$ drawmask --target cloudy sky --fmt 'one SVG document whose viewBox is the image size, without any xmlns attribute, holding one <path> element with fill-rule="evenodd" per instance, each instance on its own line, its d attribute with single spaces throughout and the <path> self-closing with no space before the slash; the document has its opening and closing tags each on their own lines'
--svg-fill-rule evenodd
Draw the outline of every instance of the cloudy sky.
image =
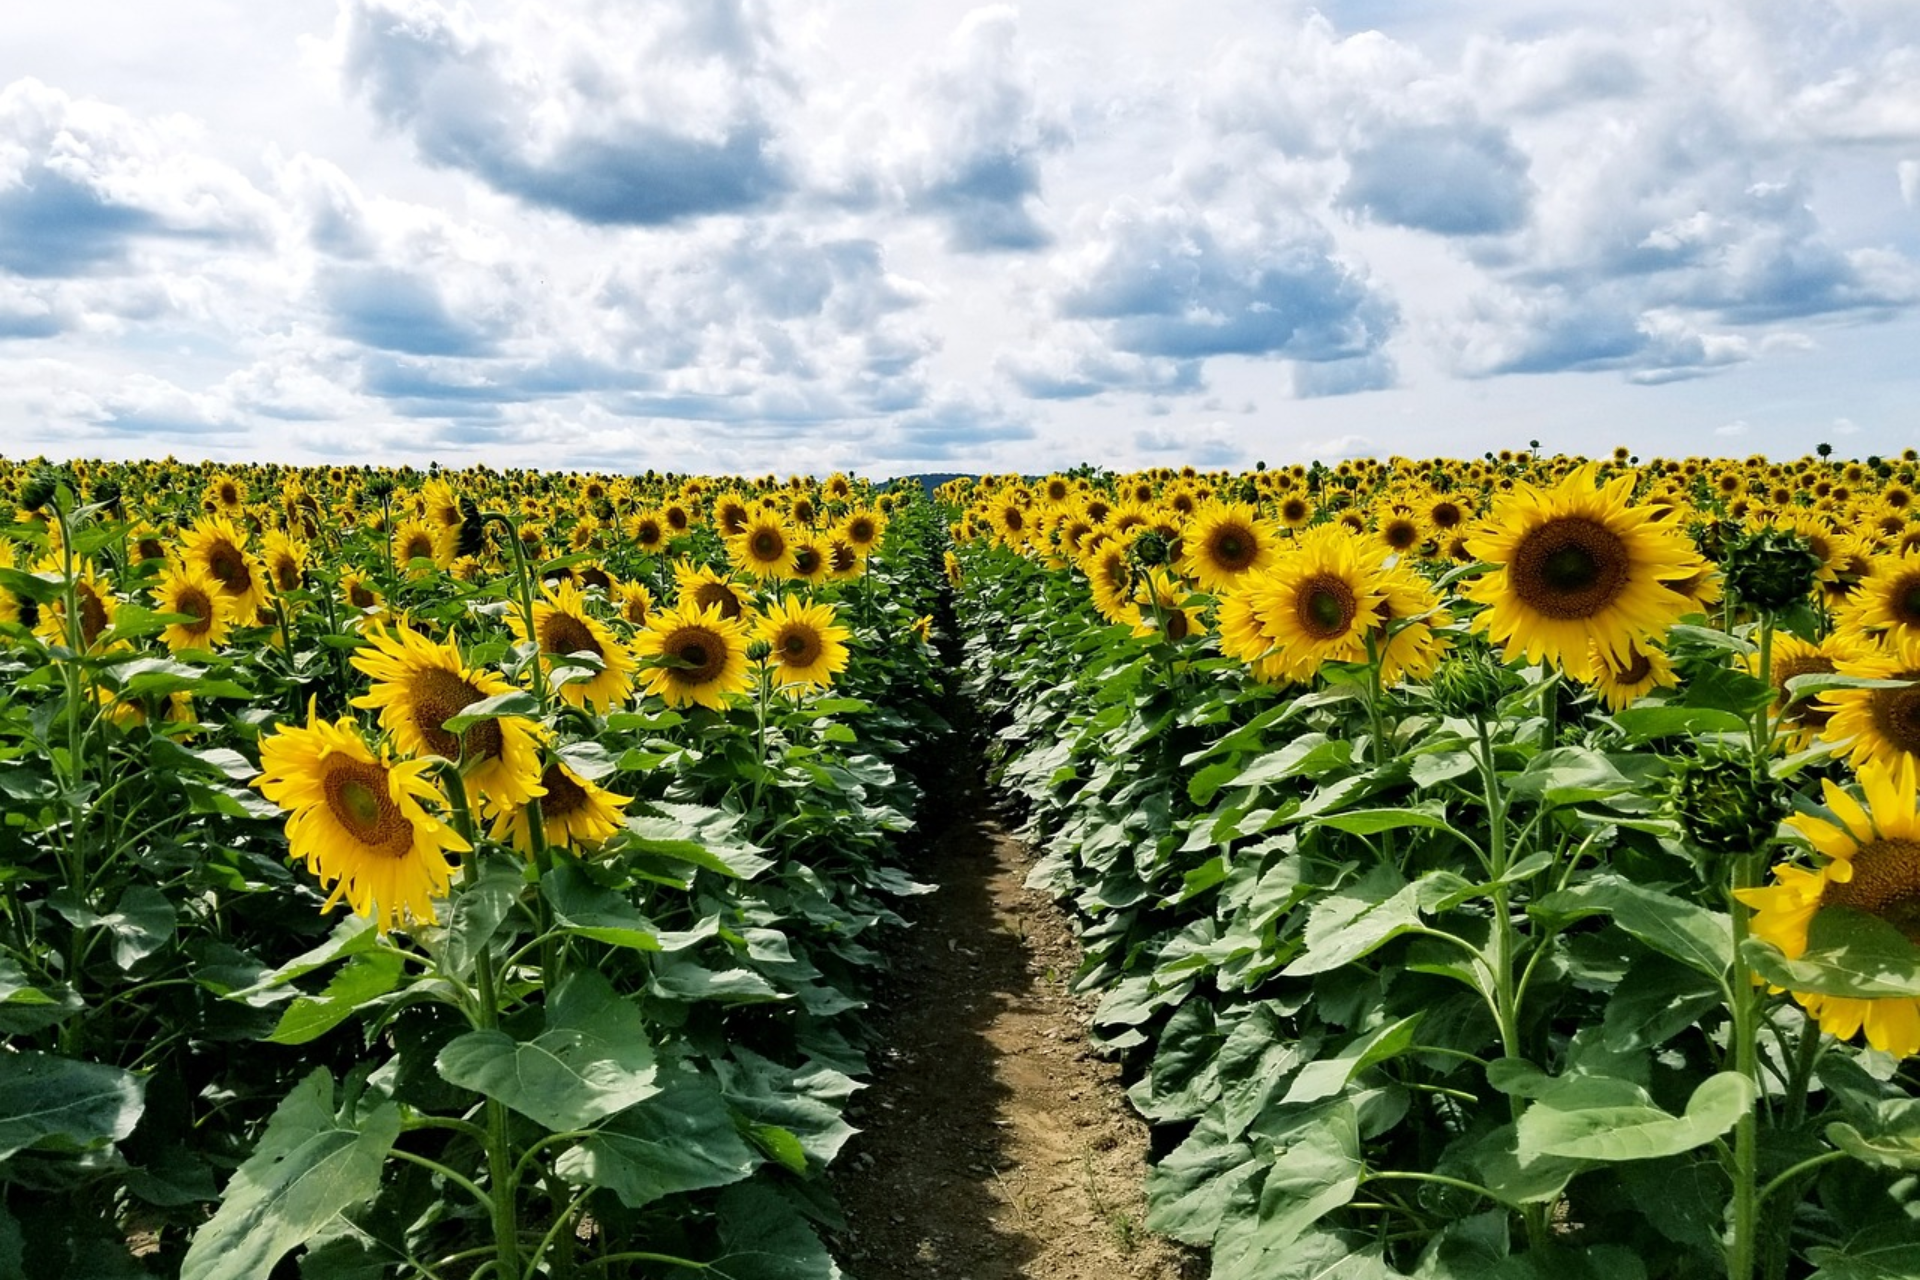
<svg viewBox="0 0 1920 1280">
<path fill-rule="evenodd" d="M 1567 451 L 1800 455 L 1822 439 L 1855 456 L 1920 444 L 1920 5 L 1910 0 L 1327 0 L 1106 0 L 995 5 L 895 0 L 61 0 L 0 12 L 0 453 L 764 471 L 1045 469 L 1072 463 L 1234 465 L 1388 453 L 1468 455 L 1536 440 Z"/>
</svg>

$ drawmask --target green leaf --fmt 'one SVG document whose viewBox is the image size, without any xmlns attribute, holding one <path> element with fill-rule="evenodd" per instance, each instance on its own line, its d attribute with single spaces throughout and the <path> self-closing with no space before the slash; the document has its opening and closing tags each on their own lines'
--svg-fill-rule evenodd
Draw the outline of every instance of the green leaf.
<svg viewBox="0 0 1920 1280">
<path fill-rule="evenodd" d="M 751 880 L 771 868 L 775 863 L 760 856 L 763 850 L 735 836 L 736 819 L 721 810 L 655 801 L 652 807 L 661 811 L 658 815 L 634 815 L 626 818 L 626 848 L 687 862 L 729 878 Z"/>
<path fill-rule="evenodd" d="M 1514 795 L 1539 800 L 1551 805 L 1571 805 L 1605 798 L 1634 790 L 1635 784 L 1606 755 L 1588 748 L 1566 747 L 1542 752 L 1531 760 L 1525 770 L 1511 779 L 1510 788 Z"/>
<path fill-rule="evenodd" d="M 767 1124 L 751 1124 L 746 1126 L 746 1133 L 768 1157 L 797 1175 L 803 1176 L 807 1173 L 808 1158 L 806 1148 L 792 1131 L 780 1126 Z"/>
<path fill-rule="evenodd" d="M 1148 1169 L 1145 1185 L 1149 1206 L 1144 1225 L 1150 1230 L 1190 1244 L 1209 1245 L 1218 1232 L 1234 1194 L 1264 1168 L 1248 1144 L 1230 1137 L 1222 1124 L 1218 1107 L 1208 1112 L 1180 1145 Z"/>
<path fill-rule="evenodd" d="M 1721 1072 L 1707 1078 L 1694 1091 L 1683 1116 L 1676 1117 L 1654 1105 L 1645 1091 L 1629 1082 L 1602 1077 L 1565 1077 L 1557 1080 L 1522 1116 L 1518 1124 L 1519 1152 L 1605 1161 L 1640 1160 L 1674 1155 L 1699 1147 L 1730 1130 L 1753 1106 L 1757 1092 L 1750 1078 L 1735 1072 Z"/>
<path fill-rule="evenodd" d="M 556 1162 L 557 1173 L 577 1184 L 606 1187 L 628 1207 L 638 1209 L 668 1194 L 727 1185 L 749 1176 L 759 1159 L 743 1140 L 719 1091 L 707 1077 L 677 1070 L 664 1077 L 664 1091 L 615 1116 L 578 1146 L 567 1149 Z"/>
<path fill-rule="evenodd" d="M 512 690 L 470 704 L 444 722 L 444 730 L 457 736 L 473 726 L 494 719 L 512 717 L 532 719 L 540 715 L 540 704 L 531 693 L 523 690 Z"/>
<path fill-rule="evenodd" d="M 226 998 L 257 1004 L 259 997 L 338 960 L 372 950 L 381 944 L 371 919 L 349 914 L 334 928 L 327 941 L 293 959 L 249 986 L 226 993 Z"/>
<path fill-rule="evenodd" d="M 718 1280 L 842 1280 L 843 1274 L 802 1214 L 775 1188 L 755 1182 L 729 1188 L 720 1195 L 717 1206 L 722 1254 L 706 1262 L 700 1275 Z"/>
<path fill-rule="evenodd" d="M 1327 972 L 1362 957 L 1420 924 L 1418 909 L 1422 892 L 1420 883 L 1402 884 L 1398 874 L 1382 867 L 1351 888 L 1322 896 L 1311 908 L 1304 934 L 1305 952 L 1282 971 L 1284 976 L 1295 977 Z"/>
<path fill-rule="evenodd" d="M 1319 777 L 1352 761 L 1352 743 L 1344 739 L 1332 739 L 1321 733 L 1302 734 L 1280 749 L 1255 758 L 1232 782 L 1237 787 L 1250 787 L 1302 776 Z"/>
<path fill-rule="evenodd" d="M 511 912 L 526 884 L 526 877 L 520 863 L 505 859 L 489 859 L 473 883 L 461 883 L 454 893 L 439 942 L 441 964 L 454 977 L 463 978 L 472 972 L 479 956 L 488 946 L 500 926 Z"/>
<path fill-rule="evenodd" d="M 1278 1018 L 1271 1008 L 1263 1005 L 1236 1024 L 1219 1051 L 1218 1072 L 1221 1085 L 1221 1105 L 1219 1112 L 1227 1139 L 1239 1139 L 1277 1093 L 1280 1086 L 1303 1062 L 1303 1045 L 1282 1034 Z"/>
<path fill-rule="evenodd" d="M 1433 803 L 1415 807 L 1356 809 L 1309 820 L 1309 827 L 1330 827 L 1350 834 L 1369 835 L 1384 831 L 1408 828 L 1426 828 L 1452 832 L 1455 828 L 1446 820 L 1444 803 Z"/>
<path fill-rule="evenodd" d="M 1617 1051 L 1655 1048 L 1693 1025 L 1724 1002 L 1722 987 L 1693 969 L 1661 954 L 1643 956 L 1634 962 L 1608 1001 L 1603 1020 L 1603 1038 L 1607 1047 Z"/>
<path fill-rule="evenodd" d="M 1545 895 L 1529 906 L 1529 914 L 1538 919 L 1565 924 L 1591 915 L 1602 915 L 1648 946 L 1718 981 L 1723 981 L 1733 958 L 1732 925 L 1727 916 L 1657 890 L 1647 888 L 1611 875 L 1598 875 L 1574 887 Z"/>
<path fill-rule="evenodd" d="M 348 1019 L 362 1006 L 391 992 L 398 984 L 404 968 L 402 956 L 394 952 L 382 951 L 358 956 L 336 973 L 320 995 L 299 997 L 287 1007 L 274 1031 L 267 1038 L 270 1042 L 291 1045 L 309 1043 Z"/>
<path fill-rule="evenodd" d="M 606 978 L 590 968 L 570 973 L 548 1000 L 545 1031 L 529 1041 L 518 1041 L 502 1030 L 468 1032 L 447 1044 L 436 1057 L 436 1065 L 447 1082 L 487 1095 L 554 1131 L 581 1129 L 659 1093 L 653 1052 L 639 1008 L 618 995 Z"/>
<path fill-rule="evenodd" d="M 1916 1239 L 1911 1223 L 1881 1225 L 1863 1232 L 1840 1248 L 1816 1247 L 1809 1250 L 1808 1257 L 1818 1268 L 1808 1280 L 1910 1280 L 1920 1273 L 1920 1239 Z"/>
<path fill-rule="evenodd" d="M 111 933 L 114 962 L 124 972 L 165 945 L 174 935 L 176 920 L 174 906 L 161 891 L 151 885 L 132 885 L 122 896 L 113 911 L 98 922 Z"/>
<path fill-rule="evenodd" d="M 1894 926 L 1870 914 L 1837 905 L 1821 908 L 1809 926 L 1807 951 L 1790 960 L 1778 948 L 1758 938 L 1748 938 L 1742 953 L 1748 965 L 1770 984 L 1798 992 L 1867 999 L 1920 997 L 1920 949 Z"/>
<path fill-rule="evenodd" d="M 317 1236 L 343 1212 L 366 1202 L 379 1192 L 382 1168 L 402 1125 L 398 1107 L 383 1103 L 358 1114 L 334 1111 L 334 1081 L 326 1068 L 318 1068 L 293 1089 L 275 1111 L 255 1151 L 234 1174 L 213 1217 L 194 1235 L 181 1268 L 181 1280 L 255 1280 L 270 1273 L 281 1257 Z"/>
<path fill-rule="evenodd" d="M 1827 1127 L 1826 1134 L 1834 1146 L 1867 1163 L 1885 1168 L 1920 1170 L 1920 1098 L 1882 1099 L 1875 1104 L 1875 1121 L 1867 1134 L 1848 1122 L 1835 1122 Z"/>
<path fill-rule="evenodd" d="M 784 1067 L 737 1045 L 729 1049 L 729 1057 L 713 1060 L 726 1101 L 752 1124 L 777 1126 L 795 1135 L 809 1159 L 825 1166 L 856 1131 L 844 1118 L 844 1103 L 860 1086 L 850 1076 L 818 1063 L 797 1069 Z"/>
<path fill-rule="evenodd" d="M 0 1161 L 28 1148 L 72 1153 L 99 1150 L 130 1135 L 144 1109 L 144 1078 L 112 1066 L 29 1051 L 0 1053 Z"/>
<path fill-rule="evenodd" d="M 1298 1131 L 1268 1171 L 1260 1194 L 1257 1215 L 1225 1223 L 1214 1244 L 1215 1274 L 1258 1276 L 1285 1256 L 1306 1231 L 1328 1213 L 1350 1202 L 1361 1185 L 1365 1168 L 1359 1156 L 1358 1115 L 1350 1103 L 1343 1100 L 1326 1109 Z"/>
<path fill-rule="evenodd" d="M 611 945 L 633 950 L 657 952 L 663 947 L 655 926 L 647 920 L 626 896 L 595 883 L 585 869 L 570 860 L 562 860 L 542 880 L 542 892 L 553 909 L 556 921 L 571 932 Z"/>
<path fill-rule="evenodd" d="M 1672 736 L 1698 737 L 1713 733 L 1745 733 L 1750 728 L 1747 720 L 1730 712 L 1709 707 L 1665 705 L 1633 707 L 1614 713 L 1612 719 L 1630 741 L 1641 742 Z"/>
<path fill-rule="evenodd" d="M 1424 1013 L 1415 1013 L 1399 1020 L 1356 1036 L 1336 1054 L 1309 1062 L 1299 1073 L 1282 1101 L 1289 1104 L 1315 1101 L 1341 1093 L 1354 1078 L 1370 1066 L 1405 1052 L 1414 1045 L 1414 1032 Z"/>
</svg>

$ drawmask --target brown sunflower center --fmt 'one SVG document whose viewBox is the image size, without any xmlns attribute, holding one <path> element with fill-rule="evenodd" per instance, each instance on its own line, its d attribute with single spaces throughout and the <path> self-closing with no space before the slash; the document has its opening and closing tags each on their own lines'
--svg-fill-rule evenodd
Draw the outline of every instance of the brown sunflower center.
<svg viewBox="0 0 1920 1280">
<path fill-rule="evenodd" d="M 1024 517 L 1018 508 L 1009 507 L 1002 512 L 1003 521 L 1009 531 L 1017 533 L 1024 529 Z"/>
<path fill-rule="evenodd" d="M 1898 625 L 1920 628 L 1920 570 L 1903 575 L 1894 585 L 1888 596 L 1890 611 Z"/>
<path fill-rule="evenodd" d="M 737 597 L 724 583 L 704 582 L 696 590 L 694 596 L 695 602 L 702 611 L 718 606 L 723 618 L 733 619 L 740 616 L 742 607 Z"/>
<path fill-rule="evenodd" d="M 769 528 L 764 528 L 755 532 L 750 541 L 750 548 L 755 558 L 762 562 L 775 562 L 782 557 L 786 549 L 785 541 L 777 531 Z"/>
<path fill-rule="evenodd" d="M 377 764 L 335 760 L 327 773 L 323 787 L 326 803 L 331 814 L 364 851 L 381 853 L 393 858 L 403 857 L 410 851 L 412 840 L 411 824 L 388 794 L 386 770 Z"/>
<path fill-rule="evenodd" d="M 1880 838 L 1860 846 L 1851 859 L 1852 877 L 1847 882 L 1827 881 L 1821 905 L 1841 905 L 1874 914 L 1902 931 L 1910 939 L 1920 944 L 1920 840 L 1905 838 Z"/>
<path fill-rule="evenodd" d="M 1302 499 L 1294 498 L 1285 501 L 1280 508 L 1280 513 L 1283 520 L 1290 525 L 1296 525 L 1305 521 L 1308 515 L 1308 509 L 1306 504 Z"/>
<path fill-rule="evenodd" d="M 822 566 L 823 558 L 817 547 L 807 546 L 795 550 L 795 570 L 798 575 L 809 577 L 819 572 Z"/>
<path fill-rule="evenodd" d="M 550 654 L 569 654 L 579 652 L 587 652 L 602 658 L 604 654 L 601 646 L 583 620 L 566 613 L 556 611 L 547 616 L 540 627 L 540 641 L 543 651 Z"/>
<path fill-rule="evenodd" d="M 836 540 L 832 545 L 829 553 L 831 569 L 834 573 L 843 574 L 851 573 L 858 567 L 858 553 L 851 545 Z"/>
<path fill-rule="evenodd" d="M 1333 575 L 1319 574 L 1308 580 L 1296 594 L 1296 616 L 1301 629 L 1316 640 L 1336 639 L 1345 635 L 1358 613 L 1358 601 L 1349 583 Z"/>
<path fill-rule="evenodd" d="M 77 591 L 82 634 L 85 645 L 91 647 L 107 627 L 110 621 L 105 604 L 91 587 L 82 584 Z"/>
<path fill-rule="evenodd" d="M 1630 650 L 1631 656 L 1629 663 L 1624 669 L 1614 668 L 1614 677 L 1618 683 L 1628 686 L 1635 685 L 1647 679 L 1653 671 L 1651 660 L 1645 652 L 1636 648 Z"/>
<path fill-rule="evenodd" d="M 1784 699 L 1787 682 L 1798 676 L 1816 674 L 1831 674 L 1836 670 L 1832 658 L 1819 654 L 1776 657 L 1771 668 L 1771 678 L 1777 692 Z M 1818 728 L 1826 725 L 1834 710 L 1809 697 L 1789 705 L 1783 717 L 1787 722 L 1811 728 Z"/>
<path fill-rule="evenodd" d="M 847 525 L 847 535 L 858 545 L 865 545 L 873 541 L 877 535 L 873 522 L 865 518 L 856 518 Z"/>
<path fill-rule="evenodd" d="M 1920 757 L 1920 683 L 1901 688 L 1880 689 L 1872 691 L 1870 706 L 1873 726 L 1878 735 L 1897 751 Z M 1896 673 L 1892 679 L 1920 682 L 1920 668 Z"/>
<path fill-rule="evenodd" d="M 1165 626 L 1165 635 L 1171 640 L 1176 642 L 1185 639 L 1190 633 L 1191 628 L 1186 613 L 1176 609 L 1166 615 Z"/>
<path fill-rule="evenodd" d="M 283 592 L 296 590 L 300 585 L 300 571 L 298 563 L 293 557 L 284 555 L 277 558 L 272 564 L 271 571 L 276 588 Z"/>
<path fill-rule="evenodd" d="M 420 558 L 432 558 L 432 540 L 424 534 L 415 534 L 408 539 L 403 548 L 403 559 L 410 560 Z"/>
<path fill-rule="evenodd" d="M 1397 551 L 1405 551 L 1414 545 L 1419 539 L 1418 527 L 1410 521 L 1404 520 L 1389 521 L 1383 532 L 1384 539 L 1388 545 Z"/>
<path fill-rule="evenodd" d="M 1205 550 L 1210 561 L 1218 568 L 1236 573 L 1247 569 L 1255 559 L 1258 544 L 1251 530 L 1237 524 L 1227 523 L 1216 528 L 1205 543 Z"/>
<path fill-rule="evenodd" d="M 187 586 L 179 594 L 174 602 L 176 612 L 190 615 L 194 621 L 189 624 L 180 624 L 185 631 L 198 637 L 210 631 L 214 614 L 212 601 L 205 592 L 196 587 Z"/>
<path fill-rule="evenodd" d="M 610 591 L 613 584 L 610 576 L 601 566 L 588 566 L 582 570 L 580 575 L 582 584 L 588 587 L 596 587 L 604 591 Z"/>
<path fill-rule="evenodd" d="M 775 646 L 783 666 L 805 668 L 810 667 L 819 659 L 822 649 L 822 639 L 814 629 L 803 624 L 790 624 L 782 629 L 778 634 Z"/>
<path fill-rule="evenodd" d="M 652 547 L 658 544 L 662 539 L 663 535 L 661 527 L 653 521 L 644 521 L 636 528 L 636 541 L 643 547 Z"/>
<path fill-rule="evenodd" d="M 680 661 L 684 665 L 668 669 L 669 678 L 681 684 L 692 686 L 704 685 L 718 679 L 724 670 L 727 654 L 725 638 L 706 627 L 682 626 L 669 635 L 663 646 L 664 652 Z"/>
<path fill-rule="evenodd" d="M 207 570 L 229 594 L 243 595 L 252 591 L 253 579 L 244 554 L 231 542 L 221 540 L 214 543 L 205 555 Z"/>
<path fill-rule="evenodd" d="M 348 586 L 347 593 L 349 602 L 354 608 L 363 609 L 371 607 L 377 603 L 377 599 L 374 593 L 361 582 L 353 582 Z"/>
<path fill-rule="evenodd" d="M 469 761 L 500 757 L 503 751 L 503 737 L 497 720 L 485 720 L 471 726 L 458 738 L 444 728 L 445 722 L 485 695 L 471 683 L 452 672 L 439 668 L 428 668 L 415 673 L 407 686 L 413 705 L 413 723 L 431 751 L 449 759 L 460 759 L 463 748 Z"/>
<path fill-rule="evenodd" d="M 563 819 L 585 808 L 589 799 L 587 791 L 560 764 L 554 763 L 546 769 L 541 780 L 546 794 L 540 798 L 539 803 L 543 819 L 550 821 Z"/>
<path fill-rule="evenodd" d="M 135 543 L 136 554 L 140 560 L 145 561 L 162 559 L 165 553 L 160 538 L 151 536 L 138 539 Z"/>
<path fill-rule="evenodd" d="M 1439 502 L 1430 509 L 1430 517 L 1437 527 L 1449 531 L 1461 524 L 1464 519 L 1464 511 L 1452 502 Z"/>
<path fill-rule="evenodd" d="M 1508 569 L 1514 592 L 1531 610 L 1558 621 L 1590 619 L 1614 602 L 1628 586 L 1629 553 L 1622 539 L 1603 524 L 1587 518 L 1562 516 L 1551 519 L 1522 537 Z"/>
</svg>

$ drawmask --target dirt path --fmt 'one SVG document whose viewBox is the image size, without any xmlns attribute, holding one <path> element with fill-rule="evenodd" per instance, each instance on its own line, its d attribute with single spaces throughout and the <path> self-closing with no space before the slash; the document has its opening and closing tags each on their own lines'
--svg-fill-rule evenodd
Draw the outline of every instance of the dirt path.
<svg viewBox="0 0 1920 1280">
<path fill-rule="evenodd" d="M 863 1128 L 840 1162 L 836 1186 L 850 1223 L 836 1250 L 849 1274 L 857 1280 L 1193 1280 L 1206 1270 L 1178 1247 L 1143 1232 L 1146 1131 L 1122 1095 L 1115 1068 L 1090 1053 L 1085 1032 L 1092 1003 L 1066 994 L 1080 955 L 1058 908 L 1022 886 L 1031 857 L 987 812 L 984 796 L 969 788 L 930 808 L 929 820 L 946 822 L 916 875 L 941 887 L 915 902 L 914 925 L 896 954 L 878 1002 L 890 1012 L 874 1085 L 861 1096 L 854 1122 Z"/>
</svg>

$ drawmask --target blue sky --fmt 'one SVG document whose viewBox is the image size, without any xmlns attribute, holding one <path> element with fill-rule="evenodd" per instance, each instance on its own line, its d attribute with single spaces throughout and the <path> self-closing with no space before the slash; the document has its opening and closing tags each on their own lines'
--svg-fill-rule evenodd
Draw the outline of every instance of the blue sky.
<svg viewBox="0 0 1920 1280">
<path fill-rule="evenodd" d="M 778 471 L 1042 470 L 1073 463 L 1234 465 L 1390 453 L 1468 455 L 1534 440 L 1567 451 L 1798 455 L 1824 439 L 1851 456 L 1920 444 L 1920 7 L 1909 0 L 1482 0 L 994 5 L 847 0 L 275 0 L 75 0 L 0 14 L 0 450 L 29 454 Z"/>
</svg>

